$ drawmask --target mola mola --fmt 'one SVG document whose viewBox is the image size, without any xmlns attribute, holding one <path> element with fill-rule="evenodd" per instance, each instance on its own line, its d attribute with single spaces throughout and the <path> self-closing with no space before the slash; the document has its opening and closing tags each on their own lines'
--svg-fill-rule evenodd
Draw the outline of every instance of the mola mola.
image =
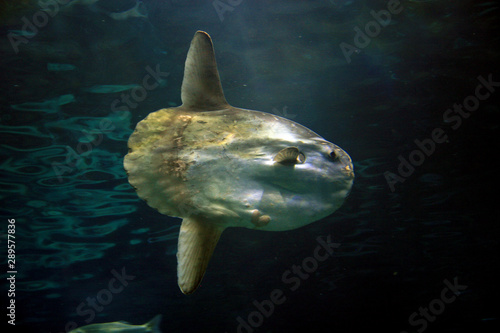
<svg viewBox="0 0 500 333">
<path fill-rule="evenodd" d="M 182 106 L 155 111 L 138 123 L 128 142 L 129 151 L 123 160 L 130 184 L 135 188 L 139 197 L 163 214 L 182 218 L 178 242 L 178 284 L 183 294 L 193 293 L 200 283 L 221 233 L 228 227 L 241 227 L 269 231 L 290 230 L 304 226 L 327 216 L 339 208 L 349 193 L 354 179 L 353 166 L 349 155 L 339 147 L 298 123 L 267 113 L 237 108 L 228 104 L 222 90 L 210 35 L 200 30 L 194 36 L 187 55 L 181 92 Z"/>
</svg>

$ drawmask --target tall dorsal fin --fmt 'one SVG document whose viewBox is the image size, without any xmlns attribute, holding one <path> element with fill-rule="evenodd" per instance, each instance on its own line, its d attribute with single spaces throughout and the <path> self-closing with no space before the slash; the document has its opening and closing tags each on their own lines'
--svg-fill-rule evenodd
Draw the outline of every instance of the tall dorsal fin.
<svg viewBox="0 0 500 333">
<path fill-rule="evenodd" d="M 194 36 L 189 49 L 186 60 L 183 81 L 181 91 L 182 107 L 189 110 L 198 111 L 220 110 L 228 107 L 222 88 L 217 68 L 213 46 L 210 36 L 205 32 L 201 31 L 197 31 Z"/>
</svg>

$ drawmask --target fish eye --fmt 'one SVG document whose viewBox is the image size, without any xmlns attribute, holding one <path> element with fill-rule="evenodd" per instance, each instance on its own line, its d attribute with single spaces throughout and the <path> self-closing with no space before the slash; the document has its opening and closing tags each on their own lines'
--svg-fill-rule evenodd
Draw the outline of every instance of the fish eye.
<svg viewBox="0 0 500 333">
<path fill-rule="evenodd" d="M 330 155 L 331 159 L 335 161 L 338 157 L 337 153 L 335 151 L 331 151 L 333 152 L 330 152 L 329 157 Z"/>
</svg>

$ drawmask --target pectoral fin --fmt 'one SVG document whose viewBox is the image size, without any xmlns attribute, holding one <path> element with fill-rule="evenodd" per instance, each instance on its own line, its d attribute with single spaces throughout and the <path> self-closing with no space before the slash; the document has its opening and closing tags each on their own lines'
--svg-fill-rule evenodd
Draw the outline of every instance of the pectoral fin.
<svg viewBox="0 0 500 333">
<path fill-rule="evenodd" d="M 177 272 L 178 280 L 178 284 L 181 290 L 185 294 L 190 294 L 194 292 L 200 284 L 216 245 L 224 228 L 217 225 L 201 217 L 190 217 L 183 219 L 181 226 L 179 235 L 177 256 L 178 266 Z"/>
<path fill-rule="evenodd" d="M 278 152 L 278 153 L 274 158 L 273 160 L 278 163 L 285 165 L 290 165 L 301 164 L 305 162 L 305 155 L 299 151 L 300 150 L 296 147 L 287 147 Z"/>
</svg>

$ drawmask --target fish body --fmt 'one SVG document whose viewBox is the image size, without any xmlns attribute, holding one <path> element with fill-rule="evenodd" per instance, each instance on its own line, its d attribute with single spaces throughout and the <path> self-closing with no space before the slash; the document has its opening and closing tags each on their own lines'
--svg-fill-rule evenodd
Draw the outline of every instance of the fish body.
<svg viewBox="0 0 500 333">
<path fill-rule="evenodd" d="M 75 329 L 70 331 L 69 333 L 144 333 L 146 332 L 161 333 L 159 326 L 162 316 L 157 314 L 152 320 L 145 324 L 141 325 L 132 325 L 128 323 L 120 321 L 116 322 L 93 324 L 81 327 Z"/>
<path fill-rule="evenodd" d="M 222 91 L 211 40 L 207 33 L 199 31 L 194 36 L 186 61 L 181 96 L 183 103 L 180 107 L 163 109 L 152 113 L 138 123 L 128 142 L 129 152 L 123 161 L 129 181 L 143 200 L 163 214 L 182 218 L 178 247 L 178 283 L 183 293 L 190 294 L 198 287 L 221 233 L 228 227 L 242 227 L 267 231 L 290 230 L 304 226 L 327 216 L 339 208 L 350 191 L 354 177 L 352 161 L 344 150 L 305 127 L 290 120 L 263 112 L 238 108 L 228 104 Z"/>
<path fill-rule="evenodd" d="M 193 216 L 204 216 L 222 227 L 243 227 L 271 231 L 277 231 L 294 229 L 328 216 L 341 205 L 351 188 L 353 171 L 350 158 L 341 148 L 329 142 L 310 130 L 290 120 L 262 112 L 229 107 L 223 110 L 200 112 L 184 110 L 176 108 L 164 109 L 152 113 L 142 122 L 138 124 L 129 144 L 132 150 L 127 159 L 142 159 L 139 167 L 132 172 L 138 176 L 129 176 L 131 183 L 138 182 L 149 186 L 136 186 L 138 195 L 163 214 L 180 217 Z M 274 156 L 283 149 L 297 145 L 306 158 L 305 162 L 291 166 L 273 161 Z M 251 219 L 256 210 L 271 217 L 272 223 L 257 228 Z M 158 181 L 158 173 L 165 175 Z M 151 128 L 152 123 L 159 124 Z M 149 145 L 152 140 L 155 144 Z"/>
</svg>

